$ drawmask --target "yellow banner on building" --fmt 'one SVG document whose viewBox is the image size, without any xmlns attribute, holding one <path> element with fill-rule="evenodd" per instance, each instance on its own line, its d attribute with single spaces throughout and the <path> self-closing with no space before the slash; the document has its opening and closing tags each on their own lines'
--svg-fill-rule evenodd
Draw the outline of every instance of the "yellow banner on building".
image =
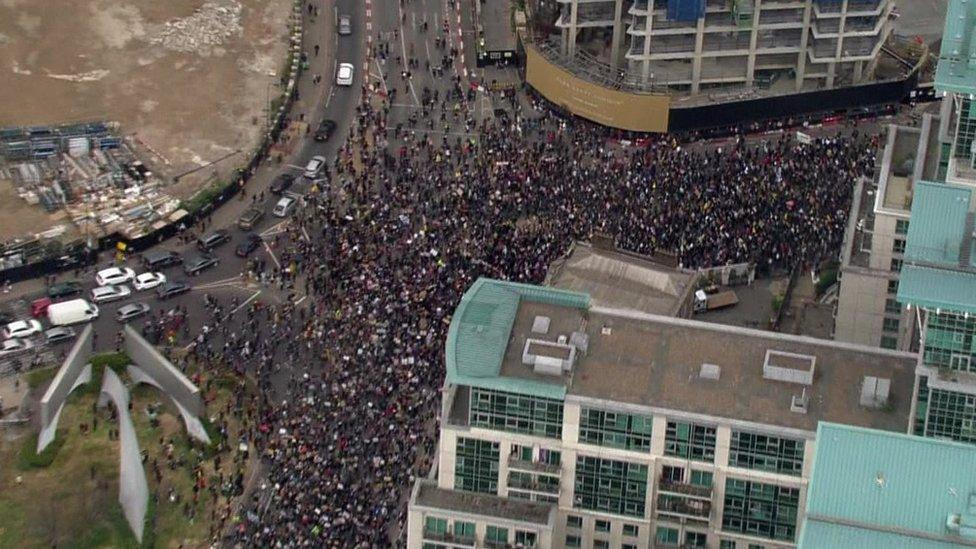
<svg viewBox="0 0 976 549">
<path fill-rule="evenodd" d="M 638 94 L 606 88 L 582 79 L 547 59 L 532 45 L 526 45 L 526 82 L 550 101 L 576 115 L 603 125 L 632 131 L 666 133 L 668 128 L 670 97 L 665 94 Z"/>
</svg>

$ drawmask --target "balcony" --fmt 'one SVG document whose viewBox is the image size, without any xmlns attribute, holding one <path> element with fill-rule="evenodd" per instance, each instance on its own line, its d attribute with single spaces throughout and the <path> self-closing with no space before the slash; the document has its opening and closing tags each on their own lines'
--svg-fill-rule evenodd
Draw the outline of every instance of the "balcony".
<svg viewBox="0 0 976 549">
<path fill-rule="evenodd" d="M 448 532 L 436 532 L 425 529 L 423 533 L 424 540 L 439 542 L 472 547 L 475 546 L 476 540 L 474 536 L 464 536 L 458 535 Z"/>
<path fill-rule="evenodd" d="M 705 499 L 711 500 L 713 491 L 711 486 L 705 487 L 681 482 L 677 482 L 661 479 L 658 485 L 659 491 L 685 495 Z"/>
<path fill-rule="evenodd" d="M 550 494 L 559 494 L 559 485 L 535 482 L 530 482 L 509 478 L 507 487 L 521 490 L 525 490 Z"/>
<path fill-rule="evenodd" d="M 552 475 L 561 475 L 561 465 L 553 465 L 536 461 L 521 460 L 516 457 L 510 457 L 508 461 L 508 465 L 510 469 L 536 473 L 542 473 Z"/>
<path fill-rule="evenodd" d="M 683 516 L 701 520 L 708 520 L 710 516 L 711 506 L 711 501 L 695 500 L 687 500 L 681 497 L 663 496 L 658 497 L 656 512 L 660 513 Z"/>
</svg>

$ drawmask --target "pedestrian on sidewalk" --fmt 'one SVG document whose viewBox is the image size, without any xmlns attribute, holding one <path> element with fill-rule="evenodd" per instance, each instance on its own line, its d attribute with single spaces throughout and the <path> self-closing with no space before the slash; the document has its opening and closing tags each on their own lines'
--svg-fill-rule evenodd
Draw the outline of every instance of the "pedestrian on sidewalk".
<svg viewBox="0 0 976 549">
<path fill-rule="evenodd" d="M 319 53 L 320 47 L 317 43 L 314 47 L 314 55 L 317 57 Z"/>
</svg>

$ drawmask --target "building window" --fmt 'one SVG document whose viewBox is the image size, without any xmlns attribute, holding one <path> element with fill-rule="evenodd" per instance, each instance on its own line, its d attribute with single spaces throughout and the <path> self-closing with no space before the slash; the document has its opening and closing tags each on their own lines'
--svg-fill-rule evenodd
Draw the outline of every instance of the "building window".
<svg viewBox="0 0 976 549">
<path fill-rule="evenodd" d="M 897 294 L 898 290 L 899 280 L 889 280 L 887 286 L 887 294 Z"/>
<path fill-rule="evenodd" d="M 885 304 L 885 313 L 892 314 L 901 314 L 901 303 L 896 300 L 898 299 L 891 298 L 887 298 Z"/>
<path fill-rule="evenodd" d="M 489 525 L 486 528 L 485 542 L 508 543 L 508 532 L 507 528 Z"/>
<path fill-rule="evenodd" d="M 563 408 L 562 401 L 499 391 L 473 388 L 469 414 L 471 425 L 474 426 L 558 439 L 562 437 Z"/>
<path fill-rule="evenodd" d="M 765 549 L 763 545 L 757 544 L 749 544 L 748 547 L 748 549 Z"/>
<path fill-rule="evenodd" d="M 960 442 L 971 443 L 976 443 L 976 432 L 974 428 L 976 424 L 976 397 L 962 393 L 932 388 L 928 388 L 927 423 L 924 427 L 926 437 L 945 438 Z"/>
<path fill-rule="evenodd" d="M 600 539 L 595 539 L 593 543 L 593 548 L 596 549 L 609 549 L 609 541 Z"/>
<path fill-rule="evenodd" d="M 691 470 L 691 484 L 697 486 L 711 488 L 713 483 L 713 474 L 712 472 L 697 470 Z"/>
<path fill-rule="evenodd" d="M 652 426 L 652 417 L 638 414 L 630 414 L 583 408 L 580 419 L 580 433 L 579 438 L 581 442 L 617 448 L 646 452 L 650 450 Z"/>
<path fill-rule="evenodd" d="M 891 350 L 897 349 L 898 341 L 897 337 L 887 336 L 881 336 L 880 347 L 886 349 L 893 349 Z"/>
<path fill-rule="evenodd" d="M 732 431 L 729 459 L 729 466 L 745 468 L 797 476 L 801 475 L 804 455 L 804 441 L 800 439 L 795 439 L 738 431 Z"/>
<path fill-rule="evenodd" d="M 898 219 L 900 220 L 896 220 L 895 233 L 901 235 L 907 235 L 909 226 L 909 220 L 904 220 Z"/>
<path fill-rule="evenodd" d="M 699 461 L 714 462 L 716 429 L 712 427 L 690 423 L 668 421 L 666 429 L 665 456 L 675 456 Z"/>
<path fill-rule="evenodd" d="M 535 547 L 537 540 L 537 534 L 534 532 L 516 530 L 515 535 L 515 544 L 520 545 L 527 548 Z"/>
<path fill-rule="evenodd" d="M 722 522 L 722 529 L 726 531 L 790 542 L 794 540 L 796 529 L 799 489 L 739 479 L 726 478 L 726 489 Z"/>
<path fill-rule="evenodd" d="M 736 549 L 736 541 L 727 539 L 721 539 L 720 542 L 719 549 Z"/>
<path fill-rule="evenodd" d="M 595 532 L 609 532 L 611 527 L 611 523 L 606 520 L 601 520 L 599 519 L 595 521 Z"/>
<path fill-rule="evenodd" d="M 566 523 L 567 523 L 567 528 L 571 528 L 578 529 L 582 528 L 583 520 L 581 516 L 572 515 L 568 515 Z"/>
<path fill-rule="evenodd" d="M 636 517 L 644 517 L 648 475 L 648 469 L 646 465 L 579 455 L 576 469 L 574 507 L 584 509 Z"/>
<path fill-rule="evenodd" d="M 883 331 L 888 332 L 897 332 L 899 328 L 900 321 L 896 318 L 883 318 Z"/>
<path fill-rule="evenodd" d="M 581 547 L 581 538 L 579 535 L 571 534 L 566 535 L 565 543 L 566 547 L 571 548 L 577 548 Z"/>
<path fill-rule="evenodd" d="M 495 442 L 465 438 L 458 438 L 456 449 L 455 484 L 455 490 L 492 494 L 497 494 L 498 489 L 499 451 L 499 444 Z"/>
<path fill-rule="evenodd" d="M 906 247 L 906 240 L 898 238 L 894 239 L 892 251 L 897 254 L 904 254 Z"/>
<path fill-rule="evenodd" d="M 661 478 L 663 481 L 670 482 L 680 483 L 684 482 L 684 469 L 681 467 L 667 465 L 663 465 Z"/>
<path fill-rule="evenodd" d="M 637 525 L 629 524 L 623 524 L 623 536 L 636 537 L 639 535 L 639 529 Z"/>
<path fill-rule="evenodd" d="M 621 547 L 621 549 L 637 549 L 637 546 L 633 544 L 622 544 Z"/>
<path fill-rule="evenodd" d="M 442 536 L 446 534 L 448 528 L 446 519 L 427 516 L 425 519 L 424 534 L 426 536 Z"/>
<path fill-rule="evenodd" d="M 890 271 L 895 272 L 900 272 L 903 262 L 901 259 L 893 258 L 892 257 L 890 265 Z"/>
<path fill-rule="evenodd" d="M 926 332 L 923 350 L 923 362 L 927 365 L 942 368 L 953 368 L 971 371 L 976 370 L 976 316 L 968 316 L 944 311 L 940 313 L 929 311 L 926 317 Z M 972 357 L 967 366 L 958 358 L 962 356 Z"/>
<path fill-rule="evenodd" d="M 475 536 L 475 525 L 474 523 L 455 520 L 453 526 L 455 536 L 462 538 L 466 538 L 473 539 Z"/>
<path fill-rule="evenodd" d="M 704 533 L 688 531 L 685 535 L 685 547 L 705 547 L 707 544 L 707 534 Z"/>
<path fill-rule="evenodd" d="M 679 531 L 675 528 L 666 527 L 662 526 L 658 526 L 656 530 L 656 534 L 655 538 L 657 543 L 662 544 L 677 544 L 679 537 Z"/>
</svg>

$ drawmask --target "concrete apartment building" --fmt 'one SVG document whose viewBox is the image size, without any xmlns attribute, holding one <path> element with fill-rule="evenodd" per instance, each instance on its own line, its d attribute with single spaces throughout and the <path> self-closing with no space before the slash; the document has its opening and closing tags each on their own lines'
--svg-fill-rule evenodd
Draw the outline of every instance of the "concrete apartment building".
<svg viewBox="0 0 976 549">
<path fill-rule="evenodd" d="M 414 485 L 409 506 L 408 548 L 469 547 L 540 547 L 641 548 L 656 547 L 795 548 L 803 520 L 820 420 L 904 433 L 908 431 L 916 357 L 907 353 L 712 324 L 592 304 L 589 294 L 480 278 L 465 294 L 453 317 L 447 342 L 437 470 Z"/>
<path fill-rule="evenodd" d="M 575 56 L 581 42 L 601 41 L 608 46 L 609 64 L 616 68 L 625 67 L 645 84 L 689 91 L 693 94 L 721 87 L 768 86 L 784 75 L 795 82 L 787 92 L 826 88 L 860 83 L 870 79 L 882 47 L 893 30 L 892 16 L 895 0 L 557 0 L 561 8 L 555 27 L 560 28 L 560 47 L 564 55 Z"/>
</svg>

